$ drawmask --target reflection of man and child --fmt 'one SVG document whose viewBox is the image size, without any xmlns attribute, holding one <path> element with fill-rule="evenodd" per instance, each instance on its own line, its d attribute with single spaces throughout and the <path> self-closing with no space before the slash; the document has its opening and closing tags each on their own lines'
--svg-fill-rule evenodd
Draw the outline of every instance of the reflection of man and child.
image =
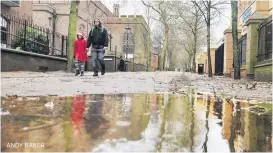
<svg viewBox="0 0 273 153">
<path fill-rule="evenodd" d="M 85 110 L 85 106 L 86 98 L 85 96 L 77 96 L 73 98 L 72 106 L 71 117 L 73 129 L 73 134 L 76 136 L 81 134 L 81 129 L 83 126 L 84 125 L 83 120 L 83 115 Z"/>
<path fill-rule="evenodd" d="M 106 125 L 107 126 L 108 121 L 104 119 L 101 115 L 101 114 L 103 107 L 103 101 L 100 101 L 103 99 L 103 95 L 95 95 L 91 98 L 97 102 L 88 103 L 88 111 L 84 117 L 84 115 L 86 104 L 86 96 L 84 95 L 78 95 L 73 98 L 71 116 L 73 131 L 74 136 L 77 136 L 82 135 L 83 130 L 85 131 L 93 137 L 91 138 L 96 138 L 107 131 L 107 129 L 100 129 L 101 125 L 105 126 Z"/>
</svg>

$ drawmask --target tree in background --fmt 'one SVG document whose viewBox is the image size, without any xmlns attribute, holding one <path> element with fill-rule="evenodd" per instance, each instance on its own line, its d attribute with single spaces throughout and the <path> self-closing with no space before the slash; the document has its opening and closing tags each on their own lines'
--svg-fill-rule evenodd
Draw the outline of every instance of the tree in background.
<svg viewBox="0 0 273 153">
<path fill-rule="evenodd" d="M 68 50 L 67 57 L 67 68 L 68 72 L 72 72 L 72 70 L 74 62 L 73 49 L 74 42 L 76 38 L 76 30 L 78 14 L 78 10 L 80 1 L 78 0 L 74 1 L 71 1 L 70 11 L 69 20 L 68 37 L 68 47 L 67 52 Z"/>
<path fill-rule="evenodd" d="M 173 3 L 173 9 L 174 7 L 177 15 L 176 18 L 178 24 L 177 29 L 182 31 L 181 32 L 186 34 L 187 36 L 188 34 L 186 42 L 187 41 L 191 41 L 191 43 L 182 43 L 184 44 L 184 48 L 188 53 L 190 57 L 189 64 L 190 66 L 191 64 L 191 68 L 190 68 L 193 73 L 196 69 L 196 65 L 195 60 L 197 51 L 200 45 L 203 41 L 199 38 L 202 38 L 202 32 L 204 28 L 204 23 L 202 17 L 201 11 L 198 8 L 193 1 L 187 2 L 189 1 L 184 2 L 182 1 L 178 1 Z"/>
<path fill-rule="evenodd" d="M 169 53 L 168 54 L 169 35 L 169 31 L 170 29 L 169 24 L 173 17 L 170 12 L 171 12 L 171 6 L 170 8 L 171 1 L 166 1 L 162 0 L 149 2 L 145 2 L 142 0 L 142 2 L 145 6 L 150 8 L 154 11 L 158 13 L 159 17 L 159 19 L 152 18 L 158 21 L 163 25 L 164 29 L 164 33 L 163 46 L 162 45 L 163 51 L 163 57 L 161 58 L 163 62 L 161 65 L 163 70 L 168 70 L 169 68 L 169 61 L 170 61 L 168 57 Z"/>
<path fill-rule="evenodd" d="M 200 12 L 204 18 L 207 28 L 207 45 L 208 63 L 208 76 L 211 77 L 212 77 L 212 69 L 211 60 L 210 47 L 210 43 L 211 39 L 210 34 L 211 22 L 218 17 L 220 21 L 220 18 L 222 13 L 221 9 L 222 11 L 224 4 L 228 4 L 225 0 L 213 1 L 202 0 L 198 1 L 193 1 L 196 6 L 197 6 L 200 11 Z"/>
</svg>

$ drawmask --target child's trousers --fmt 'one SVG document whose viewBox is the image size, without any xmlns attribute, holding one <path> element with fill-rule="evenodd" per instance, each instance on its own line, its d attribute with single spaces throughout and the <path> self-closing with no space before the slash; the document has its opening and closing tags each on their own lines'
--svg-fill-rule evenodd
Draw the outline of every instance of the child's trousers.
<svg viewBox="0 0 273 153">
<path fill-rule="evenodd" d="M 85 62 L 80 62 L 82 61 L 75 60 L 75 64 L 76 70 L 83 72 L 85 67 Z"/>
</svg>

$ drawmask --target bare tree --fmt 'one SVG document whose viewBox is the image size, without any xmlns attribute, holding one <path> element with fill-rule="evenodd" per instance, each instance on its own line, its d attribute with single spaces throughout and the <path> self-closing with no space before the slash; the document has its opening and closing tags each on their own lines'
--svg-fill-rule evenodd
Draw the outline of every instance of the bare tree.
<svg viewBox="0 0 273 153">
<path fill-rule="evenodd" d="M 169 32 L 169 23 L 173 17 L 170 13 L 169 13 L 171 9 L 170 8 L 170 1 L 158 0 L 160 1 L 153 1 L 152 3 L 148 2 L 145 2 L 142 0 L 142 2 L 145 6 L 150 8 L 154 11 L 157 12 L 160 18 L 158 19 L 153 18 L 163 24 L 164 28 L 164 32 L 163 47 L 163 62 L 162 67 L 163 65 L 163 70 L 168 70 L 169 63 L 167 62 L 169 61 L 168 56 Z"/>
<path fill-rule="evenodd" d="M 238 32 L 237 25 L 238 21 L 237 23 L 238 13 L 238 1 L 231 1 L 232 13 L 232 28 L 233 44 L 233 51 L 234 67 L 234 79 L 240 79 L 240 53 L 238 47 L 239 49 L 238 45 L 239 47 L 238 40 Z"/>
<path fill-rule="evenodd" d="M 151 26 L 151 22 L 150 18 L 151 20 L 150 14 L 151 16 L 151 12 L 149 7 L 148 6 L 146 11 L 147 17 L 146 15 L 148 32 L 146 35 L 144 34 L 143 33 L 144 41 L 145 52 L 144 54 L 146 61 L 147 69 L 146 71 L 150 70 L 149 69 L 150 66 L 151 68 L 151 31 L 150 33 Z"/>
<path fill-rule="evenodd" d="M 193 1 L 186 1 L 185 3 L 181 2 L 177 2 L 173 3 L 173 7 L 175 8 L 177 15 L 176 19 L 178 22 L 178 29 L 180 29 L 184 32 L 187 33 L 189 32 L 193 37 L 193 44 L 190 46 L 193 46 L 189 49 L 185 45 L 184 47 L 189 54 L 192 67 L 191 69 L 194 73 L 196 68 L 195 58 L 197 52 L 198 44 L 200 44 L 201 39 L 197 40 L 199 39 L 197 38 L 201 36 L 201 33 L 204 27 L 204 23 L 202 17 L 201 11 L 198 8 L 194 3 Z M 181 26 L 181 25 L 185 24 L 186 26 L 185 28 Z"/>
<path fill-rule="evenodd" d="M 200 1 L 193 1 L 196 6 L 197 6 L 205 20 L 207 28 L 207 44 L 208 62 L 208 76 L 211 77 L 212 77 L 212 67 L 211 62 L 210 45 L 210 33 L 211 21 L 217 17 L 220 19 L 221 14 L 221 6 L 222 8 L 224 4 L 229 4 L 225 1 L 227 0 L 209 1 L 211 0 L 205 1 L 207 0 L 202 0 Z"/>
<path fill-rule="evenodd" d="M 161 48 L 163 45 L 163 32 L 161 26 L 160 28 L 160 23 L 158 27 L 157 25 L 150 34 L 151 34 L 151 49 L 153 49 L 153 53 L 158 54 L 159 58 L 158 56 L 158 69 L 160 70 L 162 66 L 162 63 L 160 59 L 161 59 L 160 56 L 162 48 Z M 152 50 L 151 51 L 152 53 Z"/>
</svg>

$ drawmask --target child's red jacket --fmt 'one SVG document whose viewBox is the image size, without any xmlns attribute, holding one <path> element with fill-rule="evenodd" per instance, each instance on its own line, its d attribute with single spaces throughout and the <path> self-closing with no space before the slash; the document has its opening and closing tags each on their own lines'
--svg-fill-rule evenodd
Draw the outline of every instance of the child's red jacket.
<svg viewBox="0 0 273 153">
<path fill-rule="evenodd" d="M 87 47 L 86 42 L 87 41 L 83 39 L 79 39 L 75 41 L 74 46 L 74 52 L 75 60 L 81 61 L 82 62 L 86 62 L 88 60 L 86 48 Z"/>
</svg>

